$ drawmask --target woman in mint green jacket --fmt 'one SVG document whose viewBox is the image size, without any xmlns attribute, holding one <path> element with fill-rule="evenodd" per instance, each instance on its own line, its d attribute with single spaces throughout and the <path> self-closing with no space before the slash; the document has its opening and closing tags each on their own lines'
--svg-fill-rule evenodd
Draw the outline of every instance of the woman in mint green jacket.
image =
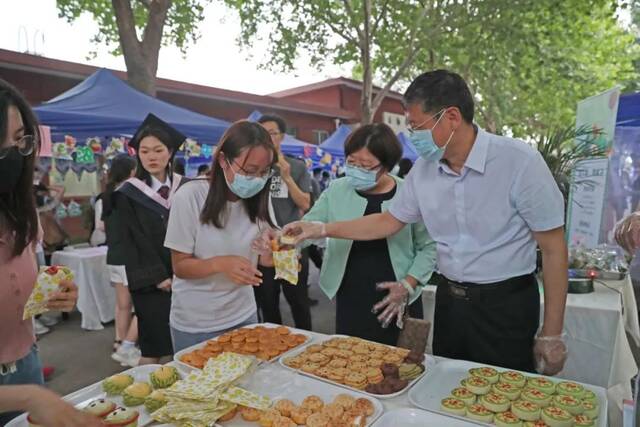
<svg viewBox="0 0 640 427">
<path fill-rule="evenodd" d="M 429 279 L 435 267 L 435 244 L 422 224 L 406 225 L 402 230 L 392 237 L 375 241 L 352 241 L 337 239 L 328 239 L 320 277 L 320 287 L 330 299 L 336 297 L 336 333 L 349 335 L 393 345 L 397 342 L 399 330 L 394 323 L 384 329 L 375 315 L 371 308 L 386 297 L 386 291 L 377 290 L 376 284 L 386 282 L 402 282 L 413 289 L 409 294 L 409 315 L 422 318 L 421 288 Z M 402 148 L 393 131 L 385 124 L 374 124 L 360 127 L 350 135 L 345 144 L 346 166 L 345 177 L 334 181 L 304 217 L 303 221 L 316 221 L 325 223 L 350 220 L 365 215 L 380 213 L 388 208 L 403 182 L 389 173 L 401 158 Z"/>
</svg>

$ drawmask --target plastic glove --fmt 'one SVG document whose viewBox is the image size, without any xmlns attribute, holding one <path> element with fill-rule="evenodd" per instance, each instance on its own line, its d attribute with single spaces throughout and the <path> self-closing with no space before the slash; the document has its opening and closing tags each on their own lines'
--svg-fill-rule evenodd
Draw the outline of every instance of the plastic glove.
<svg viewBox="0 0 640 427">
<path fill-rule="evenodd" d="M 285 236 L 294 238 L 296 245 L 303 241 L 308 240 L 320 239 L 327 237 L 326 227 L 324 223 L 315 221 L 313 222 L 297 221 L 287 225 L 283 228 L 282 233 Z"/>
<path fill-rule="evenodd" d="M 271 244 L 272 240 L 277 239 L 279 235 L 279 232 L 271 228 L 266 228 L 260 232 L 258 236 L 253 241 L 251 245 L 251 250 L 261 256 L 267 256 L 271 255 L 272 251 L 272 246 Z"/>
<path fill-rule="evenodd" d="M 533 349 L 535 368 L 538 373 L 546 375 L 555 375 L 561 371 L 567 358 L 568 352 L 564 340 L 565 335 L 547 336 L 542 336 L 539 331 L 535 336 Z"/>
<path fill-rule="evenodd" d="M 388 290 L 388 293 L 386 297 L 375 305 L 374 306 L 372 311 L 375 315 L 382 310 L 382 313 L 377 317 L 383 328 L 387 328 L 389 325 L 395 318 L 397 327 L 402 329 L 404 313 L 409 299 L 409 290 L 402 282 L 386 282 L 382 283 L 378 283 L 375 287 L 379 290 Z"/>
<path fill-rule="evenodd" d="M 640 245 L 640 213 L 636 212 L 628 216 L 618 223 L 615 229 L 615 238 L 616 242 L 630 254 L 633 255 Z"/>
</svg>

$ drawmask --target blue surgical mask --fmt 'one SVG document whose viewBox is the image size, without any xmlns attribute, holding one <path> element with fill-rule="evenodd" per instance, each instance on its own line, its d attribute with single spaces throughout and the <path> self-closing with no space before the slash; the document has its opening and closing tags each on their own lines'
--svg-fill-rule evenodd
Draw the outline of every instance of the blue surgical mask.
<svg viewBox="0 0 640 427">
<path fill-rule="evenodd" d="M 345 174 L 348 181 L 351 186 L 356 190 L 367 190 L 373 188 L 377 182 L 377 178 L 378 170 L 373 170 L 373 171 L 364 169 L 347 164 L 345 168 Z"/>
<path fill-rule="evenodd" d="M 225 179 L 230 190 L 238 197 L 244 199 L 248 199 L 256 195 L 263 189 L 269 177 L 248 177 L 237 172 L 234 172 L 234 179 L 232 183 L 228 181 L 225 173 Z"/>
<path fill-rule="evenodd" d="M 434 125 L 431 129 L 415 130 L 409 137 L 410 141 L 420 156 L 427 160 L 440 161 L 444 154 L 448 145 L 450 142 L 454 132 L 452 132 L 444 146 L 440 147 L 436 144 L 433 138 L 432 131 L 437 125 L 443 116 L 442 114 L 440 116 Z M 436 114 L 440 114 L 443 110 Z"/>
</svg>

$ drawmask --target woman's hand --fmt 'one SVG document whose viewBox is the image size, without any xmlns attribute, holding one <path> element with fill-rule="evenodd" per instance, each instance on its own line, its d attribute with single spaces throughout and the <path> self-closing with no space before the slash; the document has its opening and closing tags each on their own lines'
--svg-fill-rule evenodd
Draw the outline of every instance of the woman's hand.
<svg viewBox="0 0 640 427">
<path fill-rule="evenodd" d="M 230 280 L 239 285 L 246 285 L 259 286 L 262 282 L 262 273 L 252 265 L 252 264 L 247 258 L 240 256 L 222 256 L 213 258 L 219 265 L 218 270 L 227 276 Z"/>
<path fill-rule="evenodd" d="M 65 312 L 71 312 L 77 303 L 78 295 L 78 288 L 72 281 L 66 280 L 60 283 L 58 291 L 52 294 L 47 304 L 47 309 Z"/>
<path fill-rule="evenodd" d="M 166 292 L 170 292 L 171 290 L 172 283 L 172 279 L 167 279 L 157 285 L 157 288 L 161 290 Z"/>
<path fill-rule="evenodd" d="M 266 267 L 273 267 L 274 263 L 273 258 L 273 252 L 272 241 L 278 239 L 279 235 L 279 232 L 271 228 L 267 228 L 260 233 L 256 239 L 251 243 L 251 250 L 259 256 L 259 264 Z"/>
<path fill-rule="evenodd" d="M 27 411 L 34 424 L 41 425 L 47 427 L 105 427 L 100 419 L 76 409 L 71 405 L 63 400 L 54 393 L 41 387 L 33 386 L 33 391 L 30 395 L 28 401 Z"/>
<path fill-rule="evenodd" d="M 283 229 L 282 234 L 288 237 L 292 237 L 296 245 L 305 240 L 313 240 L 327 237 L 327 234 L 325 224 L 321 222 L 312 222 L 298 221 L 286 225 Z"/>
</svg>

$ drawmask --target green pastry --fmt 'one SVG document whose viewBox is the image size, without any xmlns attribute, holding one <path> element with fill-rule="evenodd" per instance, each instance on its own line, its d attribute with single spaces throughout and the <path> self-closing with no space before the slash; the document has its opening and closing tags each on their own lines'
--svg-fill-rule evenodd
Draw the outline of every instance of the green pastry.
<svg viewBox="0 0 640 427">
<path fill-rule="evenodd" d="M 489 383 L 493 384 L 498 382 L 500 377 L 498 372 L 496 369 L 488 367 L 482 367 L 480 368 L 473 368 L 468 371 L 470 375 L 481 378 L 486 379 Z"/>
<path fill-rule="evenodd" d="M 514 371 L 508 371 L 500 373 L 500 382 L 511 384 L 519 388 L 523 388 L 526 383 L 526 377 L 522 374 L 518 372 Z"/>
<path fill-rule="evenodd" d="M 552 405 L 563 409 L 567 411 L 574 416 L 582 414 L 584 410 L 582 406 L 582 401 L 574 397 L 566 395 L 555 395 L 552 400 Z"/>
<path fill-rule="evenodd" d="M 467 405 L 470 405 L 476 403 L 476 395 L 464 387 L 460 387 L 455 389 L 451 392 L 451 396 L 462 401 Z"/>
<path fill-rule="evenodd" d="M 106 426 L 123 427 L 137 427 L 138 423 L 139 413 L 133 409 L 125 408 L 118 408 L 104 418 L 103 422 Z"/>
<path fill-rule="evenodd" d="M 572 427 L 574 422 L 573 416 L 567 411 L 563 409 L 554 406 L 550 406 L 542 410 L 541 419 L 550 427 Z"/>
<path fill-rule="evenodd" d="M 522 391 L 520 398 L 523 400 L 529 401 L 535 403 L 541 407 L 545 407 L 549 405 L 551 401 L 552 397 L 548 394 L 534 388 L 527 388 Z"/>
<path fill-rule="evenodd" d="M 574 419 L 574 426 L 577 427 L 595 427 L 595 421 L 589 417 L 583 414 L 584 415 L 577 415 Z"/>
<path fill-rule="evenodd" d="M 103 390 L 109 395 L 120 395 L 129 386 L 134 383 L 134 379 L 132 376 L 124 374 L 118 374 L 110 377 L 104 380 L 102 384 Z"/>
<path fill-rule="evenodd" d="M 448 397 L 441 401 L 441 409 L 446 412 L 456 415 L 460 415 L 464 416 L 466 414 L 465 403 L 461 400 L 452 397 Z"/>
<path fill-rule="evenodd" d="M 400 380 L 408 380 L 410 381 L 416 378 L 422 374 L 423 370 L 420 365 L 414 364 L 408 363 L 410 364 L 403 363 L 398 367 L 399 375 Z"/>
<path fill-rule="evenodd" d="M 488 380 L 480 377 L 472 376 L 468 378 L 461 381 L 461 385 L 466 388 L 473 393 L 478 395 L 482 395 L 487 394 L 490 390 L 491 385 Z"/>
<path fill-rule="evenodd" d="M 492 390 L 493 392 L 504 396 L 513 401 L 518 399 L 521 393 L 521 389 L 510 383 L 500 382 L 492 385 Z"/>
<path fill-rule="evenodd" d="M 583 401 L 588 401 L 594 403 L 598 403 L 598 398 L 596 394 L 592 391 L 588 389 L 585 389 L 583 396 L 581 397 Z"/>
<path fill-rule="evenodd" d="M 149 413 L 152 413 L 164 406 L 167 402 L 166 397 L 162 390 L 155 390 L 146 398 L 144 403 L 145 407 Z"/>
<path fill-rule="evenodd" d="M 171 366 L 162 366 L 150 374 L 150 381 L 153 387 L 157 389 L 167 388 L 171 386 L 181 378 L 176 368 Z"/>
<path fill-rule="evenodd" d="M 541 412 L 540 406 L 534 403 L 524 400 L 518 400 L 520 401 L 513 402 L 511 406 L 511 411 L 519 418 L 525 421 L 536 421 L 540 418 Z"/>
<path fill-rule="evenodd" d="M 480 404 L 472 404 L 467 409 L 467 417 L 474 420 L 487 423 L 491 423 L 493 420 L 494 414 L 489 410 Z"/>
<path fill-rule="evenodd" d="M 511 401 L 506 397 L 502 395 L 494 393 L 489 393 L 480 397 L 479 402 L 481 404 L 486 408 L 495 413 L 503 412 L 508 411 L 511 405 Z"/>
<path fill-rule="evenodd" d="M 583 411 L 583 415 L 585 415 L 593 419 L 594 419 L 598 418 L 599 414 L 599 404 L 585 401 L 583 401 L 582 404 Z"/>
<path fill-rule="evenodd" d="M 585 390 L 583 386 L 573 382 L 559 382 L 556 387 L 556 391 L 558 394 L 571 396 L 576 398 L 581 399 L 584 394 L 585 394 Z"/>
<path fill-rule="evenodd" d="M 527 387 L 534 388 L 543 392 L 549 395 L 554 394 L 556 387 L 554 383 L 548 379 L 544 377 L 530 377 L 527 382 Z"/>
<path fill-rule="evenodd" d="M 125 389 L 122 394 L 124 406 L 125 405 L 130 407 L 144 404 L 146 398 L 151 394 L 152 390 L 151 386 L 147 383 L 134 383 Z"/>
<path fill-rule="evenodd" d="M 494 422 L 497 427 L 522 427 L 523 425 L 522 421 L 515 415 L 511 412 L 507 411 L 502 413 L 496 414 L 494 418 Z"/>
</svg>

